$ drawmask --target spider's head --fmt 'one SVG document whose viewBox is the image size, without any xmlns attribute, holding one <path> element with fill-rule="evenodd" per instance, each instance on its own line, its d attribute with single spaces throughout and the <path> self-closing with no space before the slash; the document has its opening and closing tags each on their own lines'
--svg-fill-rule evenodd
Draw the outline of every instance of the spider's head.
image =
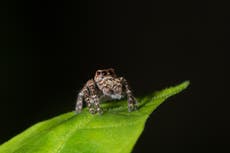
<svg viewBox="0 0 230 153">
<path fill-rule="evenodd" d="M 115 70 L 112 68 L 108 68 L 110 69 L 97 70 L 94 77 L 95 82 L 97 82 L 103 79 L 103 78 L 110 77 L 116 77 Z"/>
</svg>

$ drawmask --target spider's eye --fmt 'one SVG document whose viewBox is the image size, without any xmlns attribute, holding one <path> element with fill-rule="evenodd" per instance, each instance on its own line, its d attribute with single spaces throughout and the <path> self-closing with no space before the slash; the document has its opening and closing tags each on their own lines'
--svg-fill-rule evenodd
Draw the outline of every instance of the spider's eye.
<svg viewBox="0 0 230 153">
<path fill-rule="evenodd" d="M 98 71 L 97 74 L 98 75 L 100 75 L 102 73 Z"/>
<path fill-rule="evenodd" d="M 107 74 L 107 72 L 103 71 L 102 74 L 103 76 Z"/>
<path fill-rule="evenodd" d="M 111 71 L 110 69 L 109 72 L 112 76 L 113 72 L 112 69 Z"/>
</svg>

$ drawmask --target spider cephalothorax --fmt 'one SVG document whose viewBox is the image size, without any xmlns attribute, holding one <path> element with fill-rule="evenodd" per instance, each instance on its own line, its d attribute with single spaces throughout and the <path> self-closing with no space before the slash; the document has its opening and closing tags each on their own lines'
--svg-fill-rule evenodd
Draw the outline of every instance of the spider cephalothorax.
<svg viewBox="0 0 230 153">
<path fill-rule="evenodd" d="M 89 112 L 93 114 L 97 113 L 97 112 L 101 114 L 103 112 L 100 106 L 100 102 L 103 100 L 118 99 L 120 99 L 124 97 L 127 97 L 128 101 L 128 110 L 131 111 L 136 109 L 137 107 L 137 102 L 131 91 L 129 86 L 126 80 L 122 77 L 117 77 L 117 76 L 113 68 L 108 68 L 110 69 L 98 70 L 96 72 L 94 77 L 95 78 L 88 81 L 87 82 L 80 92 L 79 92 L 76 104 L 76 112 L 79 113 L 82 109 L 83 105 L 83 101 L 85 101 L 86 102 L 89 109 Z"/>
</svg>

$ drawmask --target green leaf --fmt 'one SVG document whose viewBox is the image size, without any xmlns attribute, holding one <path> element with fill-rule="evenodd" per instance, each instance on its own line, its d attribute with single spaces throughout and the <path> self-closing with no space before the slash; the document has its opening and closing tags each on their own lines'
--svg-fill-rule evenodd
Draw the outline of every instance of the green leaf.
<svg viewBox="0 0 230 153">
<path fill-rule="evenodd" d="M 127 101 L 116 101 L 104 103 L 102 106 L 105 110 L 103 115 L 91 115 L 85 107 L 82 113 L 76 115 L 73 111 L 36 124 L 0 146 L 0 153 L 127 153 L 131 152 L 133 147 L 144 128 L 145 123 L 150 114 L 164 101 L 169 97 L 178 93 L 183 90 L 190 84 L 187 80 L 179 85 L 165 89 L 145 97 L 138 99 L 139 103 L 137 111 L 129 112 L 127 110 Z"/>
</svg>

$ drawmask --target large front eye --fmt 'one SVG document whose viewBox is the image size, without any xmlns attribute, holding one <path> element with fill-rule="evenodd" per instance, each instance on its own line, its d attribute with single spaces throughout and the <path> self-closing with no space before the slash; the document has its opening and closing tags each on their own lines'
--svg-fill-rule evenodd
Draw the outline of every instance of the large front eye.
<svg viewBox="0 0 230 153">
<path fill-rule="evenodd" d="M 113 75 L 113 71 L 111 70 L 109 70 L 109 72 L 112 76 Z"/>
<path fill-rule="evenodd" d="M 99 75 L 102 73 L 98 71 L 97 72 L 96 74 Z"/>
</svg>

